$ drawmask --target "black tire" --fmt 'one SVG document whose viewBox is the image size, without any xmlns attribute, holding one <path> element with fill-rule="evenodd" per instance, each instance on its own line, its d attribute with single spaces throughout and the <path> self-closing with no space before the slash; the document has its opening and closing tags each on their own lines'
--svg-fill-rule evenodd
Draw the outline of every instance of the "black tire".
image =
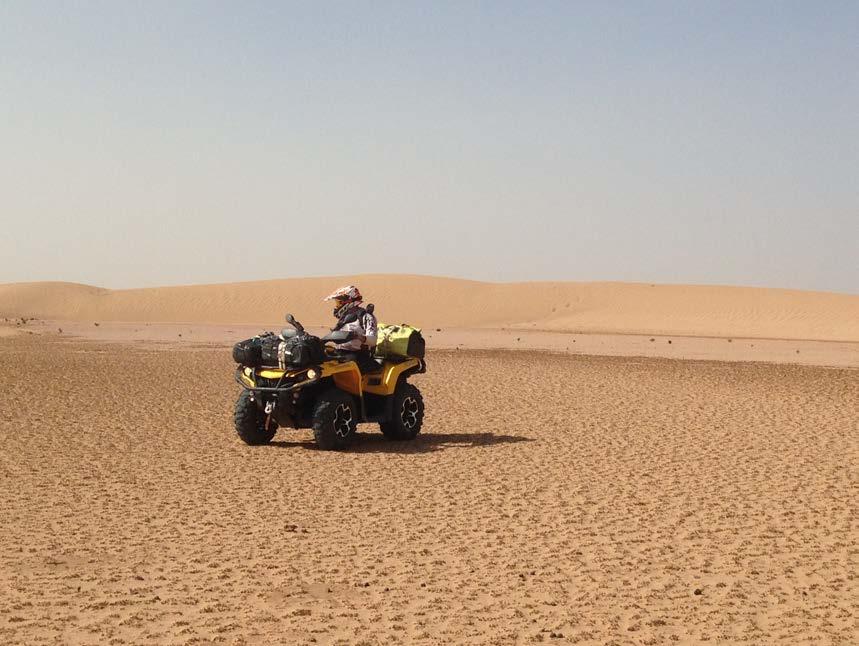
<svg viewBox="0 0 859 646">
<path fill-rule="evenodd" d="M 359 415 L 354 398 L 344 391 L 334 388 L 322 392 L 317 398 L 314 408 L 312 423 L 312 428 L 317 445 L 324 450 L 341 450 L 347 448 L 355 437 Z"/>
<path fill-rule="evenodd" d="M 272 419 L 270 420 L 268 430 L 265 426 L 265 415 L 254 400 L 250 400 L 250 391 L 243 391 L 236 403 L 234 417 L 236 431 L 239 437 L 248 445 L 261 445 L 268 444 L 276 433 L 278 424 Z"/>
<path fill-rule="evenodd" d="M 398 440 L 412 440 L 417 436 L 421 429 L 424 416 L 424 404 L 422 396 L 418 388 L 412 384 L 404 381 L 398 385 L 394 397 L 391 421 L 380 423 L 382 433 L 389 439 Z"/>
</svg>

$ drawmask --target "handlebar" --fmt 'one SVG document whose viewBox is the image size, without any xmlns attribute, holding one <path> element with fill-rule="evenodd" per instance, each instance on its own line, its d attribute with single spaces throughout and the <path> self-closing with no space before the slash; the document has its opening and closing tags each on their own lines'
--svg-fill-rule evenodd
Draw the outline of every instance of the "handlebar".
<svg viewBox="0 0 859 646">
<path fill-rule="evenodd" d="M 287 322 L 295 328 L 300 334 L 304 334 L 305 330 L 301 323 L 299 323 L 291 313 L 288 313 L 285 318 Z"/>
</svg>

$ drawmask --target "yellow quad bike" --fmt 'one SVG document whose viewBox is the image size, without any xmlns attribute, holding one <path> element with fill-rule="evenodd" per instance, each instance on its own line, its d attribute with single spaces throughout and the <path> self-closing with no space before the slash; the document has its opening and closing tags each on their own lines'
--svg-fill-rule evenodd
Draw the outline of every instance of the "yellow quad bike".
<svg viewBox="0 0 859 646">
<path fill-rule="evenodd" d="M 343 343 L 352 339 L 352 332 L 337 331 L 320 338 L 308 334 L 291 314 L 285 318 L 294 327 L 285 329 L 280 336 L 269 335 L 261 347 L 262 360 L 237 357 L 250 365 L 238 364 L 235 379 L 243 389 L 236 404 L 234 418 L 237 434 L 247 445 L 269 444 L 278 428 L 312 428 L 317 445 L 324 450 L 345 449 L 352 443 L 358 422 L 379 422 L 382 433 L 390 439 L 413 440 L 421 430 L 424 414 L 424 403 L 419 389 L 407 381 L 409 376 L 426 372 L 424 359 L 405 357 L 375 358 L 361 370 L 354 354 L 339 352 L 328 343 Z"/>
</svg>

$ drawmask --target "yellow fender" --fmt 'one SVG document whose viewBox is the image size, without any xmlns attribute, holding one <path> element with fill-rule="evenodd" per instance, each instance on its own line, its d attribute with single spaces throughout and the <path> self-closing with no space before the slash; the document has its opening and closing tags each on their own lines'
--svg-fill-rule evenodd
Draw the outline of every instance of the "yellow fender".
<svg viewBox="0 0 859 646">
<path fill-rule="evenodd" d="M 360 397 L 362 396 L 362 387 L 360 371 L 356 362 L 352 361 L 342 362 L 331 361 L 322 364 L 321 378 L 332 377 L 336 386 L 340 389 Z"/>
<path fill-rule="evenodd" d="M 241 381 L 246 385 L 252 388 L 254 388 L 256 385 L 254 378 L 254 372 L 252 368 L 245 367 L 242 371 L 240 375 Z"/>
<path fill-rule="evenodd" d="M 399 363 L 385 363 L 382 372 L 364 376 L 363 379 L 363 391 L 375 395 L 390 396 L 394 394 L 399 378 L 403 373 L 420 365 L 419 359 L 409 359 Z"/>
</svg>

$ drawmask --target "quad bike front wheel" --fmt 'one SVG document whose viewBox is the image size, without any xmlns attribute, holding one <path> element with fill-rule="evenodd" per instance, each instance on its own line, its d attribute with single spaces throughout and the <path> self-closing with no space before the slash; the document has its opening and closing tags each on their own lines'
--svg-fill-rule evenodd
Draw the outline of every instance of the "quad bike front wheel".
<svg viewBox="0 0 859 646">
<path fill-rule="evenodd" d="M 248 445 L 259 445 L 268 444 L 274 436 L 277 430 L 277 425 L 273 419 L 270 420 L 266 429 L 266 415 L 259 407 L 256 402 L 251 399 L 249 391 L 243 391 L 236 402 L 234 417 L 236 431 L 239 437 Z"/>
<path fill-rule="evenodd" d="M 413 440 L 421 430 L 424 414 L 424 404 L 422 396 L 418 388 L 412 384 L 404 381 L 398 385 L 394 396 L 392 416 L 391 420 L 380 424 L 381 431 L 387 438 L 397 440 Z"/>
<path fill-rule="evenodd" d="M 317 445 L 324 450 L 341 450 L 347 448 L 355 437 L 359 415 L 354 398 L 342 390 L 332 388 L 321 393 L 317 399 L 314 409 L 312 421 L 313 432 Z"/>
</svg>

